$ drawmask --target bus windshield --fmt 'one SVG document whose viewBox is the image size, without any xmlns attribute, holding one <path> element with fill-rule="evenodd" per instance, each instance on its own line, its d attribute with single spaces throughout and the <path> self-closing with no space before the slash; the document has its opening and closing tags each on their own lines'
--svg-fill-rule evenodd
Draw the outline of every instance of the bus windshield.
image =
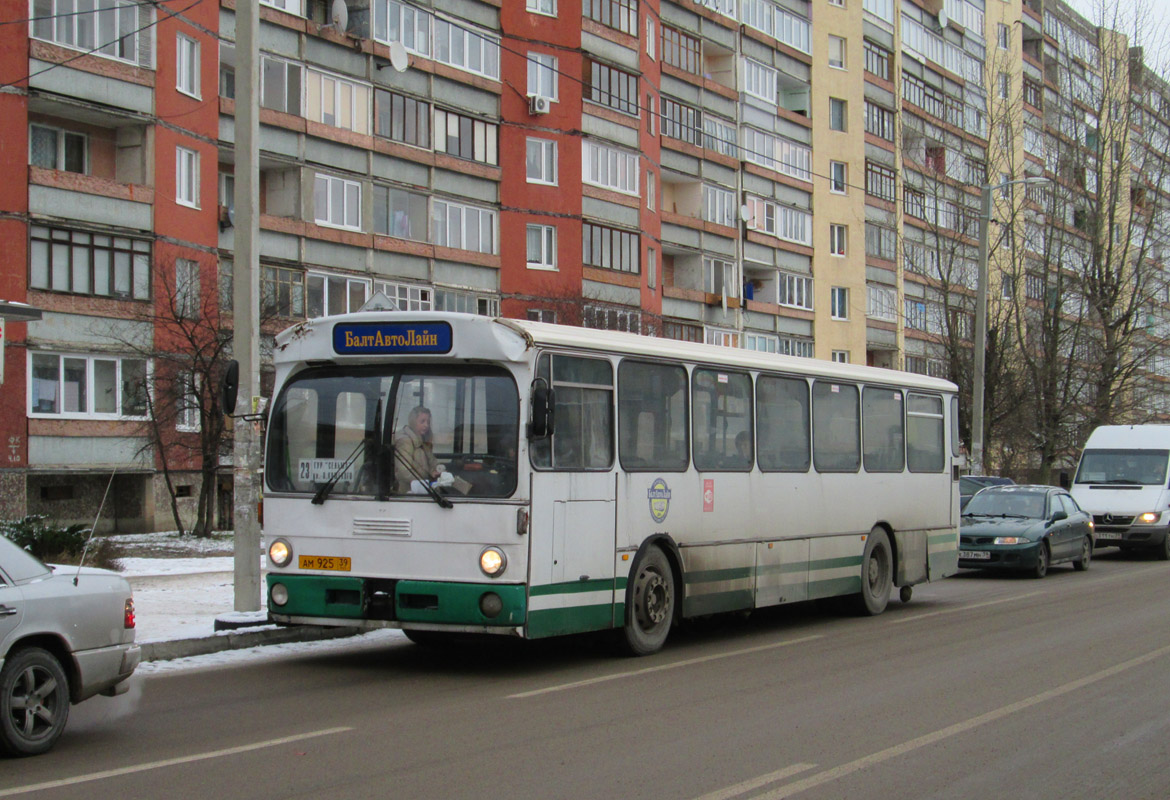
<svg viewBox="0 0 1170 800">
<path fill-rule="evenodd" d="M 265 471 L 269 491 L 315 494 L 329 483 L 333 494 L 359 497 L 418 496 L 427 498 L 432 488 L 453 497 L 507 497 L 515 491 L 519 424 L 519 401 L 515 382 L 504 369 L 489 367 L 425 367 L 414 365 L 381 365 L 355 368 L 321 367 L 307 369 L 288 380 L 272 408 Z"/>
<path fill-rule="evenodd" d="M 1111 449 L 1085 450 L 1074 482 L 1081 484 L 1162 485 L 1166 482 L 1166 471 L 1170 451 L 1149 449 L 1135 450 Z"/>
</svg>

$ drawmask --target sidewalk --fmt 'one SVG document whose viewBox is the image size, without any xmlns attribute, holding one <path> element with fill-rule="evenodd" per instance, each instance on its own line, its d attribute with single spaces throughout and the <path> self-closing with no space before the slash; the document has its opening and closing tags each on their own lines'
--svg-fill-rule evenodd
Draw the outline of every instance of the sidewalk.
<svg viewBox="0 0 1170 800">
<path fill-rule="evenodd" d="M 305 626 L 281 627 L 267 622 L 266 607 L 255 613 L 234 613 L 233 556 L 208 556 L 178 558 L 130 557 L 119 559 L 123 574 L 133 587 L 136 612 L 136 640 L 142 647 L 142 661 L 162 661 L 263 645 L 313 641 L 351 636 L 361 631 L 356 628 Z M 233 626 L 232 630 L 216 630 L 216 619 Z"/>
</svg>

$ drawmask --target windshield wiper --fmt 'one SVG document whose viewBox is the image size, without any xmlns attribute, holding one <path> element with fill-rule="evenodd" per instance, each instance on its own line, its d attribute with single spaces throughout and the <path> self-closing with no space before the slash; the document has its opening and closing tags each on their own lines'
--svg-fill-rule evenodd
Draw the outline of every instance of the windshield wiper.
<svg viewBox="0 0 1170 800">
<path fill-rule="evenodd" d="M 396 459 L 422 486 L 428 495 L 439 505 L 444 508 L 453 508 L 453 503 L 447 498 L 440 493 L 432 486 L 428 477 L 421 474 L 410 461 L 398 451 L 395 445 L 391 442 L 389 449 Z"/>
<path fill-rule="evenodd" d="M 324 484 L 318 489 L 311 501 L 315 505 L 321 505 L 346 471 L 356 460 L 359 453 L 372 442 L 371 437 L 366 437 L 360 441 L 351 453 Z"/>
</svg>

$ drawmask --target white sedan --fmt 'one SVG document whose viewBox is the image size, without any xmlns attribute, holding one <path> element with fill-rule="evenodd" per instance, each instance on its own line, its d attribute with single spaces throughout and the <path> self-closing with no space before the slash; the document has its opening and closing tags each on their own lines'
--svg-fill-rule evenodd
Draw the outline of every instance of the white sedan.
<svg viewBox="0 0 1170 800">
<path fill-rule="evenodd" d="M 130 586 L 124 578 L 110 571 L 92 568 L 62 567 L 52 569 L 9 540 L 0 535 L 0 753 L 16 756 L 39 754 L 50 749 L 63 732 L 71 705 L 98 694 L 115 695 L 126 691 L 126 682 L 140 661 L 140 649 L 134 642 L 134 607 Z"/>
</svg>

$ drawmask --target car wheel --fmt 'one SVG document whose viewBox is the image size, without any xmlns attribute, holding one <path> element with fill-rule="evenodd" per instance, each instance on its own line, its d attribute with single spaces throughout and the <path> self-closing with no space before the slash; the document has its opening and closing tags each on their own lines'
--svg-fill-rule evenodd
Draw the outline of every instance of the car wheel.
<svg viewBox="0 0 1170 800">
<path fill-rule="evenodd" d="M 883 612 L 887 605 L 892 586 L 892 553 L 887 535 L 883 529 L 874 527 L 867 539 L 862 561 L 861 580 L 861 591 L 856 595 L 855 608 L 859 614 L 867 616 L 877 615 Z"/>
<path fill-rule="evenodd" d="M 675 600 L 674 575 L 665 553 L 659 547 L 650 547 L 639 558 L 632 572 L 627 593 L 623 634 L 624 646 L 630 654 L 638 656 L 651 654 L 661 649 L 667 639 L 674 616 Z"/>
<path fill-rule="evenodd" d="M 1078 571 L 1083 571 L 1088 570 L 1091 562 L 1093 547 L 1091 537 L 1086 536 L 1083 540 L 1081 553 L 1078 559 L 1073 562 L 1074 569 Z"/>
<path fill-rule="evenodd" d="M 1168 532 L 1163 541 L 1155 550 L 1157 559 L 1165 561 L 1170 560 L 1170 532 Z"/>
<path fill-rule="evenodd" d="M 62 734 L 68 717 L 70 698 L 68 679 L 58 659 L 42 648 L 28 647 L 9 654 L 0 673 L 0 751 L 16 756 L 36 755 L 48 751 Z"/>
<path fill-rule="evenodd" d="M 1043 542 L 1040 548 L 1037 556 L 1037 560 L 1032 572 L 1033 577 L 1037 579 L 1041 579 L 1045 577 L 1048 571 L 1050 560 L 1050 555 L 1047 541 Z"/>
</svg>

